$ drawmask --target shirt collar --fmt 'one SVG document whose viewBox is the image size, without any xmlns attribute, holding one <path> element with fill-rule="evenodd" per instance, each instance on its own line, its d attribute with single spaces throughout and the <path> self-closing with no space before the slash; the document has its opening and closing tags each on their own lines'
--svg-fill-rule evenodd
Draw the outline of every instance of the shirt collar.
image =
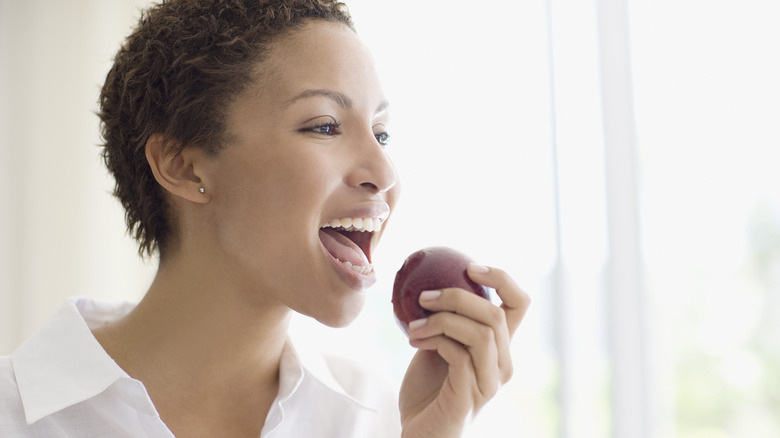
<svg viewBox="0 0 780 438">
<path fill-rule="evenodd" d="M 91 333 L 91 329 L 124 316 L 135 306 L 129 303 L 117 304 L 83 298 L 72 298 L 62 304 L 49 319 L 12 354 L 12 362 L 27 421 L 31 424 L 46 416 L 100 394 L 120 379 L 132 380 L 105 351 Z M 306 377 L 319 382 L 336 397 L 347 399 L 359 408 L 376 411 L 350 393 L 338 382 L 324 356 L 316 352 L 300 353 L 288 338 L 280 362 L 280 383 L 277 401 L 282 404 L 293 395 Z M 145 403 L 132 403 L 142 410 Z"/>
<path fill-rule="evenodd" d="M 310 378 L 319 382 L 336 397 L 347 399 L 353 404 L 362 409 L 376 412 L 378 410 L 361 400 L 355 394 L 351 394 L 337 379 L 332 370 L 325 355 L 312 349 L 304 350 L 297 350 L 292 341 L 288 339 L 280 363 L 280 384 L 278 396 L 278 400 L 282 403 L 292 395 L 305 378 Z"/>
<path fill-rule="evenodd" d="M 133 306 L 129 304 L 115 305 L 83 298 L 75 298 L 67 301 L 46 321 L 42 327 L 20 345 L 11 358 L 27 422 L 31 424 L 44 417 L 72 405 L 96 396 L 122 377 L 130 378 L 109 356 L 91 333 L 91 328 L 126 314 Z"/>
</svg>

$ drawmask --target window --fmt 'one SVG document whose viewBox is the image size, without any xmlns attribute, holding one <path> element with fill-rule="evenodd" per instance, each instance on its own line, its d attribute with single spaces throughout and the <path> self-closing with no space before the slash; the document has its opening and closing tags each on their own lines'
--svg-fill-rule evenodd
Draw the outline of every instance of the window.
<svg viewBox="0 0 780 438">
<path fill-rule="evenodd" d="M 402 197 L 377 256 L 380 281 L 370 292 L 366 310 L 349 329 L 328 330 L 303 317 L 295 319 L 293 335 L 310 343 L 358 359 L 399 383 L 414 351 L 393 321 L 390 293 L 395 272 L 409 253 L 425 246 L 444 245 L 459 249 L 478 261 L 505 269 L 533 296 L 533 304 L 514 341 L 516 375 L 478 416 L 470 436 L 513 437 L 724 438 L 734 436 L 780 436 L 780 199 L 780 60 L 780 6 L 774 0 L 592 0 L 465 1 L 459 0 L 348 1 L 361 37 L 373 49 L 391 105 L 391 153 L 401 177 Z M 91 113 L 111 57 L 146 0 L 90 1 L 79 7 L 0 2 L 0 180 L 8 190 L 0 191 L 0 263 L 0 354 L 10 351 L 66 297 L 76 294 L 135 300 L 148 283 L 155 266 L 137 261 L 134 245 L 125 237 L 121 210 L 108 193 L 112 185 L 98 161 L 97 120 Z M 47 226 L 56 214 L 58 227 Z"/>
</svg>

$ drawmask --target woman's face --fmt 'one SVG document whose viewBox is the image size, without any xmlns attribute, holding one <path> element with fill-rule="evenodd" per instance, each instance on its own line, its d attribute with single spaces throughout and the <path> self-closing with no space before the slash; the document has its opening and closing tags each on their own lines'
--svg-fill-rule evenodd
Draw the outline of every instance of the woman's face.
<svg viewBox="0 0 780 438">
<path fill-rule="evenodd" d="M 228 145 L 213 162 L 208 183 L 211 201 L 208 205 L 209 233 L 213 233 L 214 255 L 252 299 L 273 300 L 331 326 L 342 326 L 352 321 L 362 307 L 364 299 L 363 290 L 376 282 L 371 258 L 381 230 L 397 199 L 397 175 L 385 149 L 388 125 L 387 105 L 369 52 L 352 30 L 341 24 L 313 20 L 299 31 L 275 44 L 254 87 L 241 94 L 229 107 L 227 129 Z M 351 221 L 357 231 L 345 232 Z"/>
</svg>

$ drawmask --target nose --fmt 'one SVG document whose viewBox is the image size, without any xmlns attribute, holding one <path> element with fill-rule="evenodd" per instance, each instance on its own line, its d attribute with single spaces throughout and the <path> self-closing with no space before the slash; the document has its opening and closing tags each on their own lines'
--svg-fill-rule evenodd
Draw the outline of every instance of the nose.
<svg viewBox="0 0 780 438">
<path fill-rule="evenodd" d="M 364 141 L 356 148 L 355 153 L 356 160 L 353 169 L 348 178 L 348 182 L 351 186 L 366 189 L 374 193 L 383 193 L 388 191 L 394 187 L 398 181 L 396 169 L 383 146 L 378 143 L 372 133 L 370 143 Z"/>
</svg>

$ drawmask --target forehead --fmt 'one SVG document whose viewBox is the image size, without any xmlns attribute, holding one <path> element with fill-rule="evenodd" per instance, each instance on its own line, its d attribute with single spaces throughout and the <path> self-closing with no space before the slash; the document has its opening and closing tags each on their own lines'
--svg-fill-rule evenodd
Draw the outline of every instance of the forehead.
<svg viewBox="0 0 780 438">
<path fill-rule="evenodd" d="M 350 90 L 359 94 L 371 89 L 380 90 L 379 84 L 370 52 L 352 29 L 342 23 L 317 20 L 313 20 L 283 36 L 271 45 L 267 56 L 259 67 L 258 91 L 269 97 L 281 97 L 296 94 L 308 88 L 318 88 L 331 89 L 350 94 Z"/>
</svg>

